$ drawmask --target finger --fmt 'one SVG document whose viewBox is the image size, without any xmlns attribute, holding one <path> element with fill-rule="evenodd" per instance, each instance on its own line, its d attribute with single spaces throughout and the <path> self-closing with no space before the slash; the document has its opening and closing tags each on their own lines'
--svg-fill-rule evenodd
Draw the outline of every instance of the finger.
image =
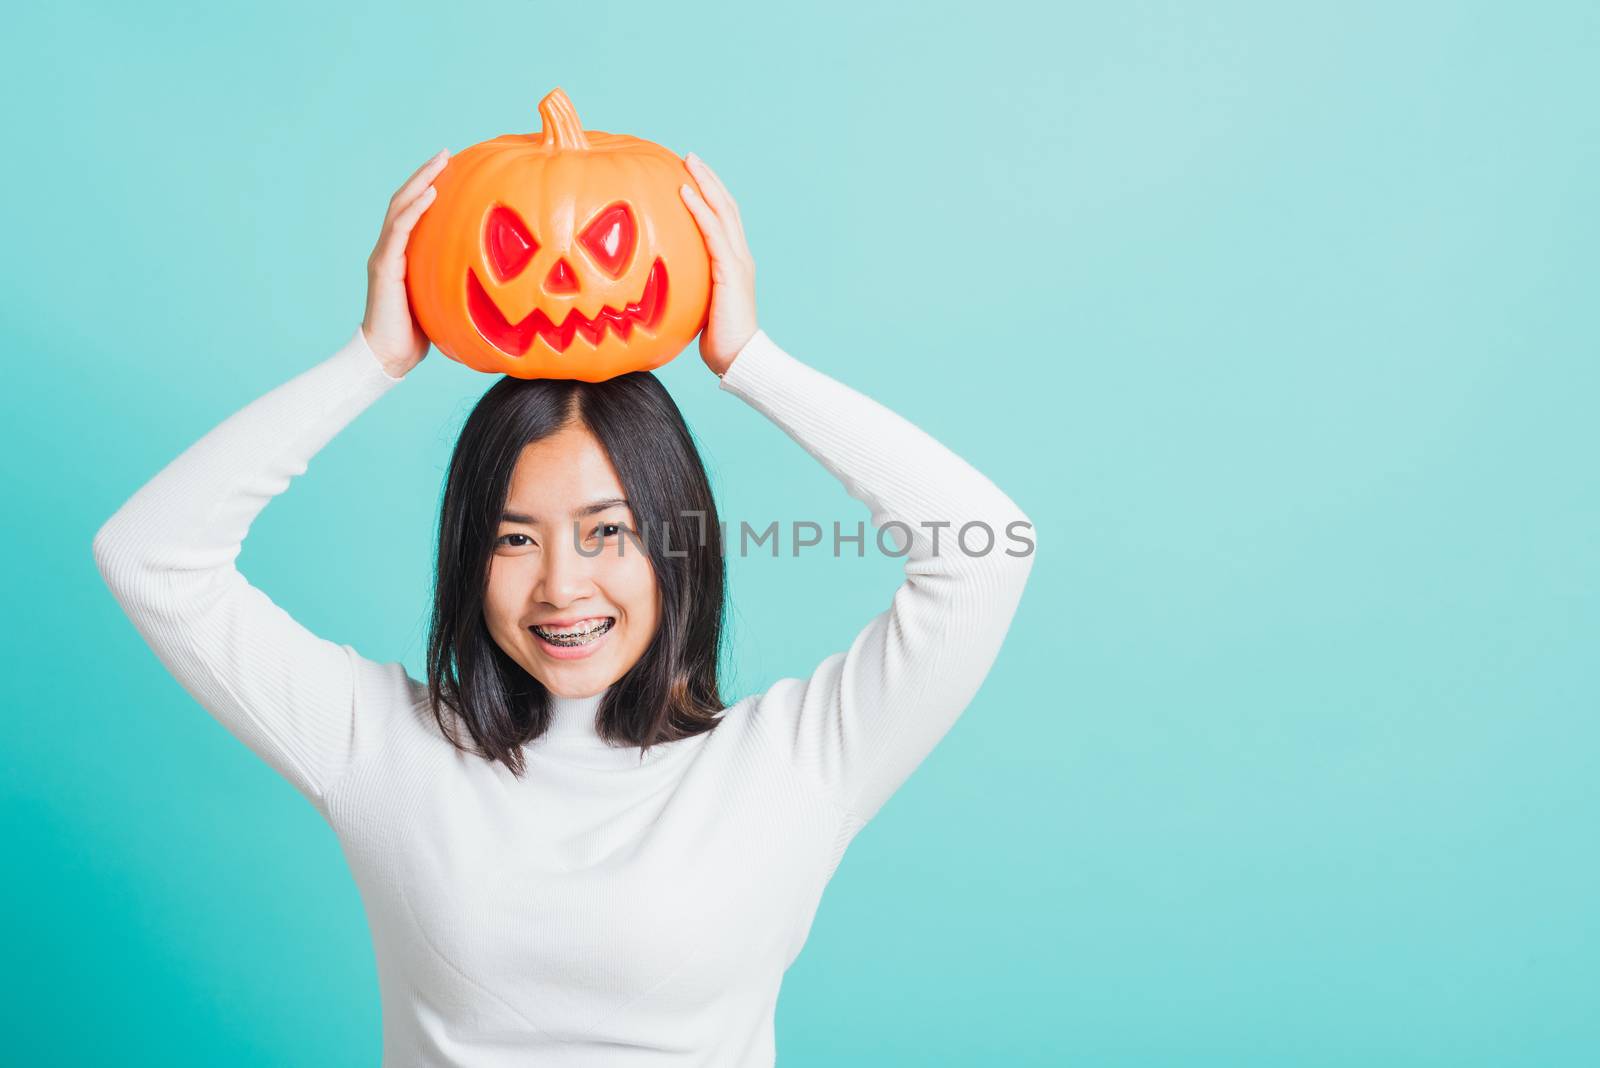
<svg viewBox="0 0 1600 1068">
<path fill-rule="evenodd" d="M 703 198 L 717 214 L 731 224 L 737 220 L 737 211 L 726 191 L 709 171 L 704 162 L 690 152 L 685 158 L 686 164 L 697 187 Z"/>
<path fill-rule="evenodd" d="M 402 186 L 399 192 L 403 193 L 409 190 L 414 194 L 418 186 L 432 180 L 424 176 L 430 173 L 435 173 L 449 160 L 449 153 L 447 149 L 442 149 L 417 168 Z"/>
<path fill-rule="evenodd" d="M 729 241 L 726 223 L 720 218 L 695 186 L 686 183 L 680 187 L 680 194 L 690 209 L 705 236 L 708 249 L 714 259 L 729 263 L 738 259 Z"/>
<path fill-rule="evenodd" d="M 436 187 L 429 185 L 407 206 L 399 212 L 385 229 L 382 247 L 377 257 L 382 263 L 403 260 L 409 236 L 421 214 L 431 205 L 436 195 Z"/>
<path fill-rule="evenodd" d="M 442 150 L 417 169 L 396 192 L 391 199 L 389 209 L 386 215 L 386 222 L 394 217 L 397 212 L 407 207 L 424 187 L 428 186 L 449 161 L 448 150 Z"/>
<path fill-rule="evenodd" d="M 448 157 L 448 149 L 441 149 L 420 165 L 416 169 L 407 180 L 409 182 L 429 168 L 435 165 Z"/>
<path fill-rule="evenodd" d="M 395 219 L 391 231 L 395 238 L 403 239 L 408 235 L 423 212 L 431 205 L 437 194 L 437 186 L 427 185 Z"/>
<path fill-rule="evenodd" d="M 704 160 L 691 152 L 686 156 L 686 161 L 705 193 L 706 198 L 719 213 L 728 217 L 732 220 L 739 220 L 739 214 L 737 205 L 721 180 Z"/>
<path fill-rule="evenodd" d="M 720 216 L 729 221 L 734 245 L 743 251 L 748 258 L 749 252 L 741 217 L 737 204 L 713 170 L 701 159 L 692 152 L 685 158 L 698 184 L 704 191 L 706 199 L 716 210 Z"/>
</svg>

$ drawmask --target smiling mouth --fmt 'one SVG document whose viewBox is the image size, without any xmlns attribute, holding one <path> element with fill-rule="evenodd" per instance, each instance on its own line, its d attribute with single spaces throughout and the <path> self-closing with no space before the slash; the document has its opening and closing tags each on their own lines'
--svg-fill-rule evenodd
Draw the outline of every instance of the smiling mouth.
<svg viewBox="0 0 1600 1068">
<path fill-rule="evenodd" d="M 635 326 L 654 329 L 664 313 L 667 290 L 666 270 L 661 258 L 654 261 L 640 298 L 619 311 L 606 304 L 594 318 L 583 315 L 576 307 L 571 308 L 561 324 L 554 324 L 542 308 L 536 308 L 517 323 L 510 323 L 489 296 L 471 268 L 467 271 L 468 309 L 473 325 L 496 348 L 512 356 L 524 356 L 537 336 L 557 352 L 564 352 L 579 335 L 597 347 L 609 329 L 625 342 Z"/>
<path fill-rule="evenodd" d="M 588 621 L 563 627 L 551 628 L 535 625 L 529 627 L 530 631 L 543 642 L 558 648 L 578 648 L 596 643 L 605 635 L 613 629 L 616 623 L 616 617 L 598 617 Z"/>
</svg>

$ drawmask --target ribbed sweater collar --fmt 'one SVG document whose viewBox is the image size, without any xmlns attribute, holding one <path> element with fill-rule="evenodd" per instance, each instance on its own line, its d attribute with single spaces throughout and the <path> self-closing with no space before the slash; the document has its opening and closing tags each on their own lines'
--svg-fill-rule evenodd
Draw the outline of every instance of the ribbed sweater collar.
<svg viewBox="0 0 1600 1068">
<path fill-rule="evenodd" d="M 549 694 L 551 717 L 546 733 L 541 736 L 567 743 L 591 743 L 596 747 L 608 747 L 608 743 L 599 736 L 597 725 L 598 711 L 606 690 L 590 696 L 572 697 Z"/>
</svg>

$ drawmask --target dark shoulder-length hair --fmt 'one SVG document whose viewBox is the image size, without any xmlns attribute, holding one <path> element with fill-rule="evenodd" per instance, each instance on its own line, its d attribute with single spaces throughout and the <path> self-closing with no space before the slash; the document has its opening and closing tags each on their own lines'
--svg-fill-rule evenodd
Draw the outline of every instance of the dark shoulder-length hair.
<svg viewBox="0 0 1600 1068">
<path fill-rule="evenodd" d="M 599 708 L 599 735 L 616 744 L 648 748 L 714 729 L 722 708 L 717 669 L 722 652 L 725 574 L 721 524 L 703 463 L 678 406 L 653 373 L 639 370 L 597 383 L 574 380 L 502 378 L 483 395 L 467 418 L 453 451 L 440 511 L 434 596 L 428 647 L 428 684 L 431 710 L 446 738 L 459 749 L 505 765 L 518 777 L 524 770 L 522 746 L 543 734 L 549 723 L 549 691 L 496 644 L 483 617 L 487 581 L 501 514 L 507 503 L 513 471 L 523 448 L 576 421 L 592 432 L 611 460 L 640 531 L 624 551 L 647 551 L 661 598 L 658 629 L 637 663 L 607 689 Z"/>
</svg>

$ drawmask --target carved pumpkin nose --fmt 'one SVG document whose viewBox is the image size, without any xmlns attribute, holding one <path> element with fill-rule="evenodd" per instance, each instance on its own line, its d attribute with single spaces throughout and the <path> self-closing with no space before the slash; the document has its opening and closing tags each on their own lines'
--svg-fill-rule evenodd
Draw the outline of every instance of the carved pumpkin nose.
<svg viewBox="0 0 1600 1068">
<path fill-rule="evenodd" d="M 580 287 L 575 274 L 564 257 L 558 259 L 551 269 L 542 286 L 546 292 L 553 294 L 568 294 L 578 292 Z"/>
</svg>

